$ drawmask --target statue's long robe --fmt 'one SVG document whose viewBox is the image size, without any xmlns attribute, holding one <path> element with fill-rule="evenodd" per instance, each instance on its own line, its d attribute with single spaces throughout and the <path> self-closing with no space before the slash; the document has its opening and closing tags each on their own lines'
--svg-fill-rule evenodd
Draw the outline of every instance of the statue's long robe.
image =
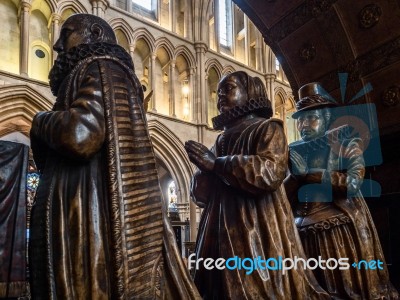
<svg viewBox="0 0 400 300">
<path fill-rule="evenodd" d="M 170 226 L 164 214 L 154 156 L 147 128 L 142 104 L 143 96 L 140 84 L 132 70 L 120 60 L 109 55 L 87 57 L 79 62 L 62 83 L 53 112 L 42 112 L 35 116 L 31 134 L 34 157 L 43 173 L 32 213 L 32 221 L 30 255 L 32 296 L 36 299 L 150 299 L 171 295 L 179 299 L 197 298 L 197 293 L 180 259 Z"/>
<path fill-rule="evenodd" d="M 310 258 L 317 258 L 321 256 L 324 261 L 333 258 L 347 258 L 349 265 L 362 261 L 380 260 L 382 264 L 380 268 L 367 269 L 363 263 L 360 269 L 351 266 L 347 269 L 323 269 L 317 268 L 314 272 L 322 287 L 327 290 L 334 299 L 398 299 L 398 294 L 389 281 L 389 275 L 376 229 L 367 205 L 359 189 L 364 178 L 365 166 L 363 155 L 363 144 L 360 138 L 352 138 L 350 139 L 339 139 L 333 143 L 321 144 L 319 149 L 313 149 L 314 154 L 300 151 L 303 156 L 308 155 L 308 167 L 312 170 L 325 171 L 329 179 L 329 191 L 333 201 L 325 201 L 324 184 L 316 185 L 317 173 L 307 175 L 305 179 L 298 180 L 296 176 L 291 175 L 285 181 L 285 186 L 288 196 L 291 200 L 295 218 L 306 255 Z M 315 184 L 305 195 L 303 202 L 299 202 L 298 195 L 298 189 L 312 183 Z M 291 149 L 296 149 L 296 144 L 301 146 L 301 142 L 295 142 L 291 145 Z"/>
<path fill-rule="evenodd" d="M 267 120 L 260 118 L 246 120 L 221 134 L 211 150 L 217 157 L 214 173 L 197 172 L 193 178 L 192 191 L 195 202 L 205 208 L 201 219 L 196 247 L 197 258 L 222 258 L 226 259 L 237 256 L 242 259 L 247 258 L 284 258 L 305 257 L 294 221 L 291 209 L 282 185 L 284 179 L 288 153 L 287 145 L 282 122 L 277 120 Z M 195 282 L 203 299 L 329 299 L 326 293 L 321 289 L 310 271 L 299 268 L 283 274 L 281 270 L 255 270 L 247 276 L 244 269 L 208 270 L 202 267 L 195 272 Z"/>
</svg>

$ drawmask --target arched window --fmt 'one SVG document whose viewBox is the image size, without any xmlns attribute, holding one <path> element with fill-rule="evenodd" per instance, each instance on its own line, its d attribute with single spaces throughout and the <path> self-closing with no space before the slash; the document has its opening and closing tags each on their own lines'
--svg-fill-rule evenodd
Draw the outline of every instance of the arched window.
<svg viewBox="0 0 400 300">
<path fill-rule="evenodd" d="M 175 77 L 179 85 L 176 86 L 175 91 L 175 95 L 174 99 L 175 105 L 175 113 L 177 118 L 184 120 L 189 120 L 189 94 L 190 92 L 188 76 L 189 74 L 189 66 L 187 61 L 183 55 L 178 55 L 176 59 L 175 70 Z"/>
<path fill-rule="evenodd" d="M 51 57 L 50 56 L 51 50 L 50 44 L 48 24 L 48 20 L 45 15 L 46 11 L 45 6 L 39 8 L 43 8 L 44 12 L 38 9 L 32 11 L 30 18 L 29 39 L 30 48 L 29 51 L 29 62 L 28 73 L 29 77 L 39 80 L 47 82 L 48 80 L 48 75 L 50 68 Z"/>
<path fill-rule="evenodd" d="M 177 195 L 175 182 L 172 180 L 168 186 L 168 192 L 167 190 L 168 198 L 168 207 L 173 209 L 177 211 Z"/>
<path fill-rule="evenodd" d="M 225 48 L 231 49 L 232 45 L 232 2 L 229 0 L 218 0 L 218 4 L 219 26 L 219 42 L 222 47 L 227 47 Z"/>
<path fill-rule="evenodd" d="M 212 67 L 208 73 L 207 79 L 208 87 L 208 93 L 207 110 L 208 114 L 207 115 L 208 123 L 212 128 L 212 118 L 218 115 L 217 104 L 217 89 L 218 83 L 220 79 L 218 74 L 216 70 Z"/>
<path fill-rule="evenodd" d="M 117 29 L 116 28 L 115 33 L 117 40 L 118 44 L 122 47 L 129 53 L 129 43 L 128 39 L 123 31 L 119 29 Z"/>
<path fill-rule="evenodd" d="M 32 44 L 31 50 L 30 57 L 29 76 L 32 78 L 43 81 L 48 81 L 48 77 L 50 66 L 50 53 L 47 45 L 39 42 L 37 42 Z"/>
<path fill-rule="evenodd" d="M 166 115 L 170 115 L 170 100 L 169 102 L 170 81 L 169 66 L 170 58 L 166 50 L 161 47 L 156 52 L 155 68 L 154 72 L 155 76 L 155 86 L 157 87 L 154 92 L 155 92 L 156 106 L 155 108 L 157 112 Z"/>
<path fill-rule="evenodd" d="M 131 1 L 132 11 L 140 14 L 140 15 L 153 20 L 157 20 L 158 12 L 158 8 L 157 10 L 158 4 L 158 0 L 127 0 L 128 2 Z M 161 5 L 161 9 L 163 9 L 163 5 Z M 168 7 L 168 0 L 167 2 L 167 9 Z M 166 1 L 161 1 L 164 2 Z"/>
<path fill-rule="evenodd" d="M 150 11 L 152 10 L 152 0 L 132 0 L 132 2 L 135 6 L 135 4 L 142 7 L 143 8 Z"/>
</svg>

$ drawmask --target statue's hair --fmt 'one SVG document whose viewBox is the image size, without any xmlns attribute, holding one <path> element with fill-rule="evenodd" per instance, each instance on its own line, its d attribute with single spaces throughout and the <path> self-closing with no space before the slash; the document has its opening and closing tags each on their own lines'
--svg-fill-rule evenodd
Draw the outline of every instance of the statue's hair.
<svg viewBox="0 0 400 300">
<path fill-rule="evenodd" d="M 83 36 L 87 38 L 89 43 L 94 42 L 104 42 L 112 44 L 116 44 L 117 40 L 114 32 L 110 25 L 103 19 L 97 16 L 90 14 L 75 14 L 66 19 L 70 22 L 82 23 L 82 32 Z M 100 26 L 103 30 L 102 35 L 96 41 L 92 40 L 93 34 L 93 29 L 95 25 Z"/>
</svg>

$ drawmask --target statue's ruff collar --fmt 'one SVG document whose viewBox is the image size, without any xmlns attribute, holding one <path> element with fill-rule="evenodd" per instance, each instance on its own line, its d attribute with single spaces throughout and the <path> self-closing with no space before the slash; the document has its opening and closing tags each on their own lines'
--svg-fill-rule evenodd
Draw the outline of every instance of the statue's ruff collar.
<svg viewBox="0 0 400 300">
<path fill-rule="evenodd" d="M 89 57 L 96 56 L 111 56 L 117 58 L 125 63 L 129 67 L 134 71 L 133 63 L 131 58 L 127 52 L 120 46 L 116 44 L 102 43 L 92 43 L 90 44 L 82 44 L 78 46 L 71 49 L 67 52 L 63 52 L 59 54 L 49 75 L 50 85 L 53 94 L 56 96 L 63 80 L 68 76 L 73 69 L 78 63 L 80 61 Z"/>
<path fill-rule="evenodd" d="M 266 99 L 261 97 L 256 99 L 251 99 L 241 106 L 236 106 L 229 110 L 220 114 L 212 119 L 213 124 L 213 128 L 217 130 L 222 130 L 224 126 L 232 122 L 241 117 L 249 114 L 254 113 L 261 117 L 266 118 L 270 118 L 272 114 L 272 110 L 270 105 L 270 101 Z"/>
</svg>

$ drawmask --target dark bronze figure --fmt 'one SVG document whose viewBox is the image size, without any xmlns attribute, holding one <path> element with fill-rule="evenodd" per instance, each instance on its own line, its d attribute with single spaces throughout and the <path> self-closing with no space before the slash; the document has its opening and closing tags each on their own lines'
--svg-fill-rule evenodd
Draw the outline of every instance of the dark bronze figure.
<svg viewBox="0 0 400 300">
<path fill-rule="evenodd" d="M 6 141 L 0 141 L 0 299 L 7 299 L 27 296 L 28 292 L 27 288 L 26 265 L 26 236 L 27 198 L 26 193 L 29 147 L 23 144 Z"/>
<path fill-rule="evenodd" d="M 204 208 L 200 224 L 196 247 L 196 258 L 242 258 L 284 258 L 305 257 L 294 221 L 291 209 L 282 186 L 287 165 L 288 150 L 282 121 L 270 118 L 272 114 L 270 101 L 266 98 L 265 88 L 260 79 L 249 76 L 243 72 L 235 72 L 224 77 L 220 82 L 218 88 L 218 108 L 220 115 L 213 120 L 215 128 L 225 130 L 218 137 L 214 146 L 209 150 L 202 144 L 188 140 L 185 147 L 190 159 L 199 169 L 192 179 L 192 196 L 197 205 Z M 320 288 L 311 271 L 299 268 L 283 275 L 282 270 L 256 269 L 250 274 L 246 275 L 246 270 L 213 269 L 208 271 L 204 266 L 196 270 L 194 279 L 200 293 L 204 299 L 329 299 L 328 295 Z"/>
<path fill-rule="evenodd" d="M 79 14 L 72 16 L 63 24 L 59 39 L 54 46 L 59 55 L 50 74 L 51 89 L 57 98 L 52 112 L 39 112 L 33 120 L 31 132 L 32 149 L 38 168 L 42 174 L 32 214 L 30 258 L 32 295 L 34 299 L 147 299 L 162 298 L 191 299 L 198 298 L 198 294 L 179 256 L 173 233 L 164 213 L 153 151 L 147 129 L 143 103 L 143 91 L 135 74 L 131 58 L 122 47 L 118 46 L 112 29 L 103 19 L 92 15 Z"/>
<path fill-rule="evenodd" d="M 333 118 L 332 113 L 335 103 L 324 98 L 319 84 L 312 83 L 302 87 L 299 91 L 300 100 L 297 104 L 297 111 L 293 116 L 297 121 L 297 127 L 303 140 L 290 144 L 290 155 L 291 175 L 284 181 L 288 197 L 292 202 L 296 222 L 306 255 L 310 258 L 316 258 L 320 256 L 322 260 L 347 258 L 348 267 L 341 270 L 337 267 L 333 269 L 327 268 L 316 268 L 314 272 L 319 283 L 335 299 L 397 299 L 398 295 L 389 281 L 388 274 L 378 236 L 367 206 L 360 191 L 365 171 L 363 155 L 363 141 L 357 137 L 350 137 L 349 126 L 345 125 L 335 128 L 330 128 Z M 367 269 L 364 264 L 360 270 L 350 265 L 361 260 L 375 260 L 377 264 L 374 269 Z"/>
</svg>

